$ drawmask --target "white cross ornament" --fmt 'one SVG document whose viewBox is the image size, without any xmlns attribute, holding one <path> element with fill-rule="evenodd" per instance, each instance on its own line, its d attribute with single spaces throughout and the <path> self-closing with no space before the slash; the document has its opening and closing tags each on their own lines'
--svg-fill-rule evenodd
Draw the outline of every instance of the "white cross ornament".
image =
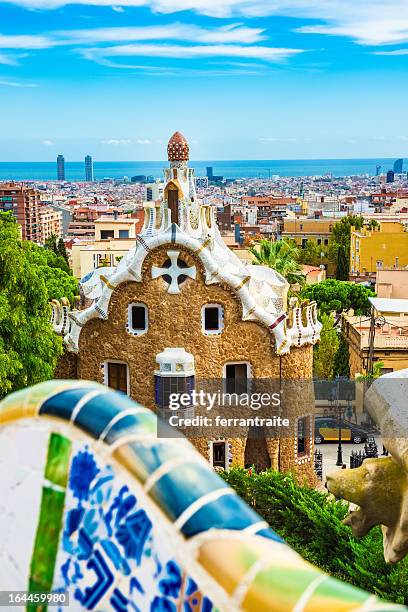
<svg viewBox="0 0 408 612">
<path fill-rule="evenodd" d="M 161 276 L 168 276 L 172 279 L 168 287 L 168 294 L 180 294 L 179 281 L 179 276 L 187 276 L 193 279 L 196 279 L 196 268 L 195 266 L 184 268 L 178 266 L 178 258 L 180 254 L 180 251 L 170 250 L 167 253 L 171 263 L 170 267 L 166 268 L 152 266 L 152 279 L 155 279 Z"/>
</svg>

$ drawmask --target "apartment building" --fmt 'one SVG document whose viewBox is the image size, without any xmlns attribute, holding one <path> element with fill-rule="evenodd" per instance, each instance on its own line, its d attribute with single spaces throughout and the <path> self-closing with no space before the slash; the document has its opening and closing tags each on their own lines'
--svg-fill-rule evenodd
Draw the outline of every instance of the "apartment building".
<svg viewBox="0 0 408 612">
<path fill-rule="evenodd" d="M 305 247 L 309 239 L 319 245 L 327 246 L 335 223 L 338 219 L 330 218 L 322 218 L 286 217 L 283 221 L 283 229 L 281 233 L 282 238 L 289 238 L 294 240 L 300 247 Z"/>
<path fill-rule="evenodd" d="M 39 217 L 40 236 L 39 243 L 44 244 L 47 238 L 51 237 L 53 235 L 59 238 L 63 238 L 62 221 L 62 212 L 54 209 L 50 207 L 44 206 L 39 209 Z"/>
<path fill-rule="evenodd" d="M 382 221 L 378 222 L 378 227 L 369 229 L 366 227 L 359 229 L 352 228 L 351 233 L 350 258 L 350 271 L 352 276 L 375 276 L 377 269 L 406 267 L 408 264 L 408 233 L 406 225 L 398 221 Z"/>
<path fill-rule="evenodd" d="M 408 368 L 408 299 L 370 298 L 373 305 L 373 312 L 376 322 L 372 344 L 373 348 L 373 363 L 379 362 L 383 363 L 382 374 Z M 342 329 L 348 344 L 349 350 L 350 376 L 354 378 L 356 374 L 362 374 L 366 372 L 368 363 L 370 343 L 370 330 L 371 318 L 364 316 L 356 316 L 350 313 L 343 313 L 342 318 Z"/>
<path fill-rule="evenodd" d="M 12 212 L 21 227 L 22 238 L 28 240 L 40 243 L 42 238 L 39 214 L 41 205 L 41 195 L 39 191 L 27 186 L 23 184 L 11 183 L 0 184 L 0 211 L 8 212 Z"/>
</svg>

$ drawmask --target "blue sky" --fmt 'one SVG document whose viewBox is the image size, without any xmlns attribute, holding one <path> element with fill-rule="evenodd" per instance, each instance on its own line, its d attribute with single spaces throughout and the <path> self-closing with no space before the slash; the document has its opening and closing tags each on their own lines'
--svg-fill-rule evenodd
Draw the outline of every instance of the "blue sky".
<svg viewBox="0 0 408 612">
<path fill-rule="evenodd" d="M 100 160 L 163 160 L 167 139 L 176 128 L 188 137 L 194 159 L 293 159 L 331 157 L 408 157 L 408 0 L 125 0 L 113 6 L 105 0 L 84 0 L 78 5 L 62 0 L 11 0 L 0 4 L 0 161 L 51 160 L 63 152 L 67 160 L 81 160 L 87 152 Z"/>
</svg>

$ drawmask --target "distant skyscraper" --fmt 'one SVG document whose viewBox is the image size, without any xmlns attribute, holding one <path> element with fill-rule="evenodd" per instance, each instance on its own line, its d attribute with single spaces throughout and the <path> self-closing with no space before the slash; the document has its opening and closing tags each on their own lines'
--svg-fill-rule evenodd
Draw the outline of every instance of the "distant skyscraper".
<svg viewBox="0 0 408 612">
<path fill-rule="evenodd" d="M 376 168 L 376 176 L 379 176 L 381 171 L 381 165 L 377 165 Z"/>
<path fill-rule="evenodd" d="M 399 174 L 401 174 L 403 171 L 403 160 L 402 158 L 398 158 L 394 163 L 393 167 L 394 173 Z"/>
<path fill-rule="evenodd" d="M 58 155 L 57 158 L 57 177 L 59 181 L 65 181 L 65 160 L 63 155 Z"/>
<path fill-rule="evenodd" d="M 92 182 L 94 181 L 94 177 L 93 162 L 92 157 L 88 154 L 85 158 L 85 181 L 88 182 Z"/>
<path fill-rule="evenodd" d="M 211 181 L 213 178 L 213 167 L 207 167 L 206 170 L 206 174 L 207 178 Z"/>
<path fill-rule="evenodd" d="M 389 170 L 387 173 L 386 178 L 386 182 L 389 183 L 393 183 L 394 181 L 395 175 L 394 177 L 394 172 L 393 170 Z"/>
</svg>

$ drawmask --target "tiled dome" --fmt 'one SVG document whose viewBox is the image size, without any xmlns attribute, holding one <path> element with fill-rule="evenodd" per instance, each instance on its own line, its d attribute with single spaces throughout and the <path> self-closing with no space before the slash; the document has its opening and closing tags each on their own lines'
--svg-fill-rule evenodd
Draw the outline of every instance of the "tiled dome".
<svg viewBox="0 0 408 612">
<path fill-rule="evenodd" d="M 175 132 L 169 141 L 167 149 L 168 151 L 168 159 L 170 162 L 177 161 L 187 161 L 189 158 L 189 146 L 187 141 L 183 135 L 179 132 Z"/>
</svg>

